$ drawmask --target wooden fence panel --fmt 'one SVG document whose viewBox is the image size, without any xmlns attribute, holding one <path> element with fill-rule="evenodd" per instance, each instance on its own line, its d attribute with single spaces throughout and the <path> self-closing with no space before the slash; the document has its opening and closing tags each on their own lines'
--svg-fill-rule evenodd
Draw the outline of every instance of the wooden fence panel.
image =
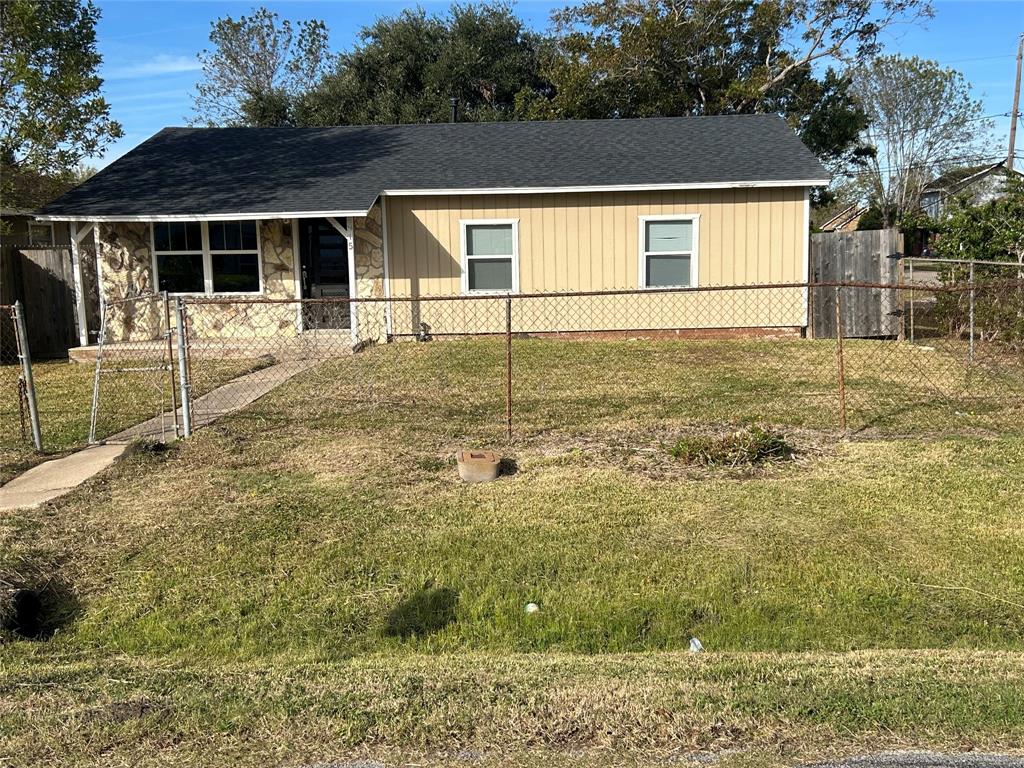
<svg viewBox="0 0 1024 768">
<path fill-rule="evenodd" d="M 818 233 L 811 236 L 810 259 L 810 274 L 813 282 L 855 282 L 897 284 L 899 272 L 900 235 L 896 229 Z M 842 319 L 844 336 L 852 338 L 889 337 L 897 334 L 899 326 L 897 289 L 849 289 L 842 293 Z M 817 288 L 812 298 L 811 332 L 814 338 L 836 338 L 835 292 L 834 288 Z"/>
<path fill-rule="evenodd" d="M 77 345 L 74 317 L 75 304 L 70 250 L 66 247 L 13 246 L 4 250 L 4 257 L 8 264 L 4 274 L 12 281 L 9 290 L 11 300 L 21 300 L 25 308 L 27 328 L 31 352 L 34 358 L 50 358 L 66 356 L 69 348 Z"/>
</svg>

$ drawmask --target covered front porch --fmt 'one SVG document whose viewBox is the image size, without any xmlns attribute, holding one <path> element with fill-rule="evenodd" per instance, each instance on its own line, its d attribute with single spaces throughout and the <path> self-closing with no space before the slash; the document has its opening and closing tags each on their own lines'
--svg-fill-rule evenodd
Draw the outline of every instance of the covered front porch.
<svg viewBox="0 0 1024 768">
<path fill-rule="evenodd" d="M 385 292 L 382 214 L 379 201 L 363 216 L 318 215 L 247 219 L 210 218 L 134 221 L 73 221 L 70 225 L 76 310 L 75 322 L 79 345 L 68 353 L 72 360 L 94 360 L 101 330 L 106 344 L 161 342 L 152 334 L 155 327 L 174 327 L 173 308 L 175 298 L 206 305 L 205 320 L 189 328 L 192 339 L 232 336 L 277 336 L 293 340 L 330 338 L 333 345 L 343 333 L 353 341 L 360 337 L 357 307 L 343 299 L 382 298 Z M 162 291 L 171 299 L 170 320 L 160 299 Z M 223 353 L 233 355 L 231 341 L 223 341 Z"/>
</svg>

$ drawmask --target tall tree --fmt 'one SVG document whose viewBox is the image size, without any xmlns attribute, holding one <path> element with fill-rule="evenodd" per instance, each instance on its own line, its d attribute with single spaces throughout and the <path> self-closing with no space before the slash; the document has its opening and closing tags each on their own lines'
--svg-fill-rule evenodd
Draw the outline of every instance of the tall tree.
<svg viewBox="0 0 1024 768">
<path fill-rule="evenodd" d="M 210 125 L 244 125 L 267 126 L 288 125 L 292 120 L 292 107 L 296 98 L 314 85 L 330 66 L 333 58 L 328 49 L 328 31 L 324 22 L 316 19 L 300 21 L 296 25 L 261 6 L 250 15 L 234 19 L 228 16 L 211 23 L 210 39 L 213 49 L 204 49 L 198 56 L 202 65 L 203 79 L 197 84 L 194 99 L 196 123 Z"/>
<path fill-rule="evenodd" d="M 90 1 L 66 0 L 7 0 L 0 4 L 0 192 L 4 207 L 34 207 L 68 187 L 81 160 L 98 155 L 108 143 L 124 134 L 120 125 L 110 117 L 110 106 L 100 93 L 102 81 L 97 72 L 102 59 L 96 49 L 95 26 L 101 12 Z"/>
<path fill-rule="evenodd" d="M 919 207 L 922 188 L 934 175 L 944 169 L 981 160 L 985 154 L 984 140 L 989 123 L 983 118 L 981 102 L 972 97 L 971 86 L 959 71 L 942 67 L 935 61 L 890 55 L 876 57 L 856 69 L 853 89 L 870 120 L 864 137 L 877 150 L 861 178 L 864 190 L 874 206 L 882 212 L 883 224 L 888 226 Z"/>
<path fill-rule="evenodd" d="M 427 15 L 422 9 L 404 11 L 396 17 L 382 18 L 362 30 L 355 50 L 339 58 L 338 67 L 304 98 L 296 112 L 298 122 L 308 125 L 409 123 L 448 121 L 450 98 L 457 97 L 462 118 L 471 121 L 509 119 L 515 117 L 517 100 L 523 92 L 543 92 L 547 86 L 539 74 L 539 37 L 528 31 L 505 3 L 453 6 L 446 16 Z"/>
<path fill-rule="evenodd" d="M 556 86 L 554 99 L 534 99 L 528 106 L 530 116 L 554 118 L 632 117 L 771 112 L 783 114 L 817 155 L 836 170 L 861 160 L 872 151 L 858 140 L 867 120 L 850 93 L 851 80 L 831 67 L 821 76 L 814 75 L 817 63 L 830 60 L 844 69 L 847 61 L 877 52 L 879 32 L 894 22 L 930 15 L 928 0 L 638 0 L 593 0 L 555 14 L 559 39 L 546 60 L 545 72 Z"/>
</svg>

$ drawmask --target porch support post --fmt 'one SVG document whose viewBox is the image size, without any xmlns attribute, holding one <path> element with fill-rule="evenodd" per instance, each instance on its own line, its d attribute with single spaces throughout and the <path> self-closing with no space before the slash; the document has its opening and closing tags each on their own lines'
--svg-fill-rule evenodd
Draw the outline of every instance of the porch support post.
<svg viewBox="0 0 1024 768">
<path fill-rule="evenodd" d="M 83 276 L 81 266 L 80 245 L 82 241 L 92 228 L 91 223 L 79 233 L 78 222 L 72 221 L 69 226 L 71 244 L 72 267 L 76 309 L 75 314 L 75 323 L 80 346 L 88 346 L 88 335 Z"/>
<path fill-rule="evenodd" d="M 99 308 L 102 317 L 105 312 L 106 305 L 102 282 L 103 277 L 102 270 L 102 265 L 101 246 L 99 228 L 99 222 L 94 222 L 92 226 L 96 265 L 96 280 Z M 155 286 L 150 287 L 155 290 Z"/>
<path fill-rule="evenodd" d="M 382 249 L 383 265 L 384 295 L 387 300 L 385 307 L 386 340 L 390 342 L 393 337 L 393 325 L 389 257 L 389 245 L 387 211 L 387 198 L 383 194 L 379 198 L 379 204 L 381 208 Z"/>
<path fill-rule="evenodd" d="M 296 303 L 296 326 L 300 334 L 304 332 L 303 309 L 302 301 L 303 297 L 302 274 L 301 275 L 302 266 L 300 248 L 300 230 L 298 217 L 291 219 L 291 234 L 293 255 L 294 287 Z"/>
<path fill-rule="evenodd" d="M 357 297 L 358 283 L 355 266 L 355 256 L 354 229 L 354 217 L 347 217 L 349 235 L 347 239 L 348 268 L 349 276 L 349 295 L 350 329 L 353 346 L 359 342 L 358 317 L 358 307 L 356 301 Z"/>
<path fill-rule="evenodd" d="M 333 217 L 327 217 L 326 220 L 341 234 L 345 237 L 347 245 L 348 268 L 349 276 L 349 296 L 350 330 L 353 344 L 357 344 L 359 339 L 358 326 L 358 319 L 356 302 L 357 296 L 357 282 L 355 269 L 354 222 L 354 217 L 345 217 L 343 224 Z"/>
</svg>

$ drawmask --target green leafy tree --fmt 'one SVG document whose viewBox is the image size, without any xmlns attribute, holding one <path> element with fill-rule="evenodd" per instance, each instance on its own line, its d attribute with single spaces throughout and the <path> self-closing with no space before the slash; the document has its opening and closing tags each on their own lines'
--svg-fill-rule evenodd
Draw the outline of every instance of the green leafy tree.
<svg viewBox="0 0 1024 768">
<path fill-rule="evenodd" d="M 277 126 L 291 124 L 294 101 L 318 82 L 333 60 L 328 48 L 328 29 L 323 21 L 313 19 L 298 22 L 295 26 L 262 6 L 248 16 L 220 18 L 211 24 L 210 40 L 212 47 L 199 53 L 203 77 L 197 85 L 194 98 L 195 122 L 211 126 L 226 125 Z"/>
<path fill-rule="evenodd" d="M 454 5 L 446 16 L 428 15 L 421 9 L 378 20 L 362 30 L 355 50 L 340 57 L 336 70 L 328 75 L 302 99 L 296 113 L 297 122 L 304 125 L 383 124 L 448 121 L 451 97 L 458 98 L 461 119 L 472 121 L 511 119 L 518 117 L 517 104 L 530 102 L 523 94 L 544 93 L 547 86 L 539 72 L 539 51 L 541 38 L 525 29 L 508 4 Z"/>
<path fill-rule="evenodd" d="M 889 55 L 874 58 L 855 69 L 853 91 L 869 117 L 863 140 L 877 149 L 860 176 L 863 191 L 882 215 L 882 225 L 888 226 L 919 208 L 922 188 L 942 169 L 981 158 L 985 152 L 984 139 L 989 123 L 982 119 L 982 103 L 972 97 L 971 87 L 960 72 L 920 58 Z"/>
<path fill-rule="evenodd" d="M 1012 174 L 1007 178 L 1003 195 L 998 199 L 978 205 L 966 196 L 955 198 L 947 209 L 948 215 L 939 223 L 935 251 L 939 258 L 1007 262 L 1007 266 L 975 265 L 974 276 L 976 285 L 974 306 L 975 328 L 982 338 L 1007 344 L 1018 351 L 1024 348 L 1024 183 L 1018 175 Z M 969 322 L 968 292 L 952 292 L 936 295 L 936 314 L 947 323 L 952 334 L 964 333 Z M 944 283 L 963 286 L 969 278 L 967 265 L 957 264 L 943 266 L 942 275 Z"/>
<path fill-rule="evenodd" d="M 101 12 L 91 3 L 74 0 L 7 0 L 0 5 L 0 193 L 4 207 L 35 207 L 63 191 L 73 183 L 76 170 L 84 158 L 98 156 L 109 143 L 123 135 L 121 126 L 110 117 L 110 106 L 100 93 L 102 81 L 97 72 L 102 59 L 96 49 L 95 26 Z"/>
<path fill-rule="evenodd" d="M 554 84 L 555 96 L 549 100 L 534 99 L 527 107 L 531 117 L 560 118 L 636 117 L 771 112 L 783 114 L 820 159 L 837 172 L 870 156 L 872 150 L 859 140 L 867 119 L 851 92 L 851 79 L 830 66 L 821 76 L 814 75 L 814 64 L 825 59 L 844 67 L 848 61 L 877 52 L 879 32 L 897 21 L 930 15 L 927 0 L 714 0 L 594 0 L 555 14 L 559 40 L 547 53 L 544 72 Z"/>
</svg>

